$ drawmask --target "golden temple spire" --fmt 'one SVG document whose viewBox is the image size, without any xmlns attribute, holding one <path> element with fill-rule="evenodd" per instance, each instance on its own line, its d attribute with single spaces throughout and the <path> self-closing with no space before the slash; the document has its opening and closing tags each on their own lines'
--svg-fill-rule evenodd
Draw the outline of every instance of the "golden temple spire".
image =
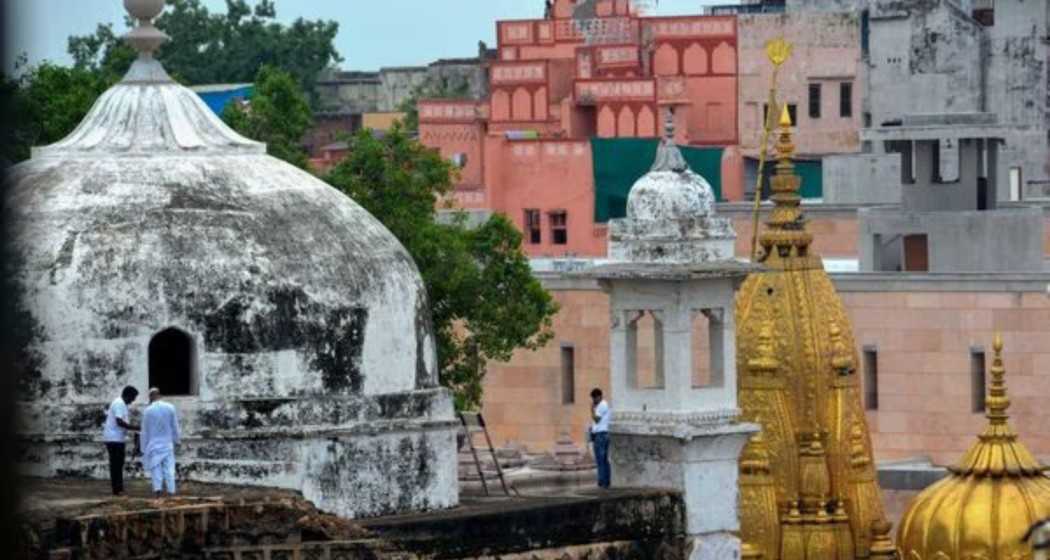
<svg viewBox="0 0 1050 560">
<path fill-rule="evenodd" d="M 972 447 L 959 463 L 948 469 L 953 473 L 963 475 L 994 476 L 1042 475 L 1043 469 L 1031 454 L 1027 447 L 1017 441 L 1017 435 L 1010 426 L 1007 411 L 1010 406 L 1010 402 L 1005 383 L 1005 370 L 1002 358 L 1003 343 L 1001 335 L 997 334 L 993 343 L 994 357 L 992 366 L 989 370 L 992 380 L 986 403 L 986 414 L 989 424 L 983 433 L 979 435 L 979 442 Z"/>
<path fill-rule="evenodd" d="M 1050 517 L 1050 478 L 1010 427 L 1007 412 L 1010 404 L 1005 385 L 1005 370 L 1002 357 L 1003 342 L 998 334 L 993 341 L 994 359 L 990 371 L 991 381 L 986 406 L 987 427 L 961 461 L 948 469 L 949 475 L 926 489 L 915 498 L 901 519 L 896 543 L 903 558 L 932 558 L 1010 560 L 1031 558 L 1031 548 L 1023 538 L 1026 529 L 1036 522 Z"/>
<path fill-rule="evenodd" d="M 776 171 L 771 180 L 772 199 L 774 207 L 766 224 L 767 228 L 759 238 L 764 252 L 760 260 L 765 262 L 771 259 L 775 262 L 781 258 L 808 256 L 808 248 L 812 241 L 812 235 L 805 230 L 805 221 L 800 207 L 802 198 L 799 193 L 801 179 L 795 172 L 793 161 L 795 150 L 791 133 L 792 121 L 786 104 L 781 113 L 779 124 L 780 128 L 776 146 Z"/>
<path fill-rule="evenodd" d="M 764 120 L 760 144 L 758 170 L 754 195 L 753 226 L 750 257 L 753 262 L 757 257 L 759 212 L 767 153 L 769 136 L 773 127 L 774 112 L 778 105 L 776 100 L 777 84 L 780 69 L 790 57 L 793 48 L 792 44 L 780 38 L 769 41 L 765 46 L 766 54 L 773 67 L 769 95 L 767 103 L 769 109 Z"/>
<path fill-rule="evenodd" d="M 990 371 L 993 378 L 986 403 L 986 416 L 993 425 L 1006 424 L 1009 417 L 1007 413 L 1010 404 L 1005 385 L 1005 370 L 1002 359 L 1003 342 L 1001 334 L 997 333 L 993 341 L 994 358 Z"/>
</svg>

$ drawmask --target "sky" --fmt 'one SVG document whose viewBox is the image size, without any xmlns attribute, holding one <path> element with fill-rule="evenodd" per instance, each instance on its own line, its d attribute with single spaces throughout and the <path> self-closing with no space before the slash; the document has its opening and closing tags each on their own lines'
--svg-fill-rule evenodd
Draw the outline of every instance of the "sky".
<svg viewBox="0 0 1050 560">
<path fill-rule="evenodd" d="M 344 59 L 342 66 L 347 69 L 372 70 L 387 66 L 405 66 L 425 64 L 439 58 L 467 57 L 476 55 L 478 40 L 485 41 L 490 47 L 495 45 L 495 21 L 501 19 L 542 18 L 544 0 L 276 0 L 278 19 L 288 22 L 298 18 L 335 20 L 341 25 L 335 46 Z M 124 30 L 122 0 L 14 0 L 9 3 L 9 27 L 3 35 L 7 43 L 4 71 L 11 71 L 15 55 L 25 52 L 31 64 L 46 60 L 64 65 L 71 62 L 66 50 L 68 36 L 91 34 L 99 23 L 113 23 L 116 30 Z M 702 6 L 714 4 L 735 4 L 738 0 L 660 0 L 652 13 L 658 15 L 698 14 Z M 202 0 L 212 11 L 225 11 L 225 0 Z"/>
</svg>

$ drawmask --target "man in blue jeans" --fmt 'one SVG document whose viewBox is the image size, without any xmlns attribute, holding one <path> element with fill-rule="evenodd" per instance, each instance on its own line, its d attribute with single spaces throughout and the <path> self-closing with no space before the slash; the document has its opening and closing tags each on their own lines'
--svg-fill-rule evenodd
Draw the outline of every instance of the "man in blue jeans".
<svg viewBox="0 0 1050 560">
<path fill-rule="evenodd" d="M 594 451 L 597 467 L 598 487 L 607 489 L 610 485 L 611 469 L 608 456 L 609 444 L 609 424 L 611 413 L 609 405 L 603 398 L 603 393 L 599 388 L 595 388 L 590 393 L 593 405 L 592 415 L 593 423 L 590 429 L 590 434 L 594 447 Z"/>
</svg>

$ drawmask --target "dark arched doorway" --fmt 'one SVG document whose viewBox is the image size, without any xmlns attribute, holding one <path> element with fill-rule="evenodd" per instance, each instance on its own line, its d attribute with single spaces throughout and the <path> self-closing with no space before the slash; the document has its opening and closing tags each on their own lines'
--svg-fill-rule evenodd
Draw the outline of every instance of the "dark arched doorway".
<svg viewBox="0 0 1050 560">
<path fill-rule="evenodd" d="M 168 328 L 155 335 L 149 343 L 149 386 L 158 388 L 162 395 L 170 395 L 174 396 L 195 394 L 196 390 L 194 361 L 194 341 L 188 334 L 175 328 Z"/>
</svg>

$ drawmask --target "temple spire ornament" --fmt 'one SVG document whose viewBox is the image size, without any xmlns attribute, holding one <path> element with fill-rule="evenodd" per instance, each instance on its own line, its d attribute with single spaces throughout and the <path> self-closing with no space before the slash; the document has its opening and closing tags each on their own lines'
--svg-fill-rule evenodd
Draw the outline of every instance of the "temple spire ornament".
<svg viewBox="0 0 1050 560">
<path fill-rule="evenodd" d="M 125 0 L 124 5 L 129 14 L 138 25 L 125 36 L 125 40 L 138 52 L 140 58 L 152 58 L 158 49 L 171 38 L 153 25 L 153 20 L 163 12 L 165 4 L 165 0 Z"/>
<path fill-rule="evenodd" d="M 169 83 L 173 81 L 159 62 L 155 61 L 155 53 L 171 38 L 152 23 L 163 12 L 165 5 L 165 0 L 124 0 L 124 7 L 137 26 L 124 36 L 125 41 L 138 52 L 138 56 L 123 79 L 123 83 Z"/>
<path fill-rule="evenodd" d="M 759 213 L 768 147 L 769 137 L 774 126 L 774 121 L 776 117 L 777 99 L 777 85 L 780 68 L 790 57 L 794 46 L 782 37 L 768 42 L 765 47 L 767 57 L 773 67 L 766 116 L 764 120 L 760 146 L 758 170 L 754 197 L 753 224 L 750 255 L 753 262 L 757 257 L 759 217 Z"/>
<path fill-rule="evenodd" d="M 741 408 L 745 419 L 761 424 L 778 502 L 770 508 L 765 491 L 753 474 L 742 479 L 742 539 L 769 560 L 840 560 L 886 558 L 889 529 L 885 519 L 855 367 L 856 345 L 847 313 L 824 268 L 822 259 L 811 250 L 813 235 L 807 231 L 799 194 L 801 181 L 795 170 L 791 115 L 784 106 L 777 113 L 775 150 L 775 172 L 770 181 L 772 208 L 757 241 L 761 246 L 755 258 L 766 269 L 749 275 L 737 296 L 738 354 Z M 741 466 L 742 473 L 755 472 L 753 452 Z M 775 60 L 783 63 L 791 49 L 781 43 Z"/>
<path fill-rule="evenodd" d="M 667 171 L 682 173 L 689 171 L 689 166 L 675 142 L 674 109 L 669 107 L 667 110 L 665 118 L 665 133 L 658 147 L 656 156 L 650 171 L 654 172 Z"/>
<path fill-rule="evenodd" d="M 903 558 L 981 558 L 989 560 L 1031 559 L 1031 547 L 1024 539 L 1026 531 L 1040 520 L 1050 518 L 1050 478 L 1010 426 L 1007 411 L 1011 406 L 1006 387 L 1002 337 L 997 334 L 993 340 L 994 359 L 989 371 L 991 379 L 986 405 L 987 426 L 976 442 L 960 461 L 949 468 L 949 476 L 929 487 L 915 498 L 902 518 L 897 537 L 898 548 Z"/>
</svg>

